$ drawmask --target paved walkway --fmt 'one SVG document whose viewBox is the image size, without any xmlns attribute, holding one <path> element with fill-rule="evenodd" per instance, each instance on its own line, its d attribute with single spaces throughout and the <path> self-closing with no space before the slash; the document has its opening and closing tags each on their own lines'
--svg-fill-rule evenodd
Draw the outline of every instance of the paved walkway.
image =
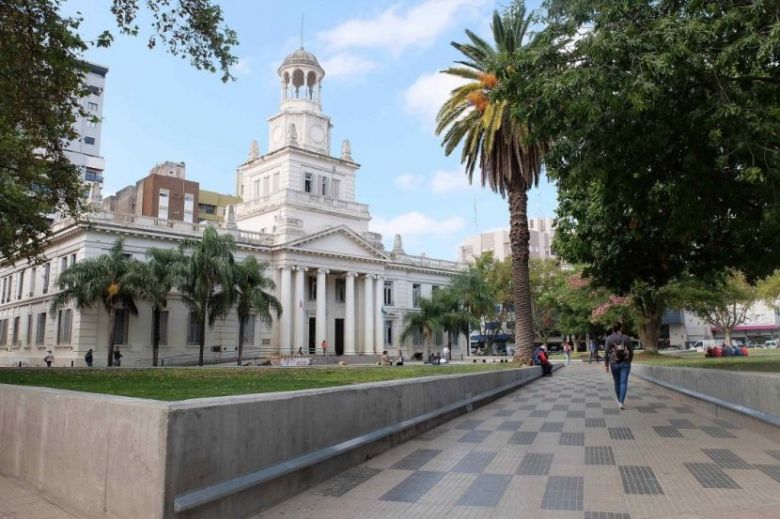
<svg viewBox="0 0 780 519">
<path fill-rule="evenodd" d="M 541 380 L 430 431 L 281 504 L 257 517 L 317 518 L 420 517 L 472 518 L 493 517 L 523 517 L 548 519 L 733 518 L 742 519 L 780 517 L 780 444 L 689 407 L 682 398 L 670 397 L 670 393 L 632 376 L 625 411 L 618 410 L 610 381 L 601 365 L 573 364 Z"/>
<path fill-rule="evenodd" d="M 37 494 L 25 488 L 13 479 L 0 476 L 0 519 L 76 519 L 76 516 L 70 514 L 47 501 Z"/>
</svg>

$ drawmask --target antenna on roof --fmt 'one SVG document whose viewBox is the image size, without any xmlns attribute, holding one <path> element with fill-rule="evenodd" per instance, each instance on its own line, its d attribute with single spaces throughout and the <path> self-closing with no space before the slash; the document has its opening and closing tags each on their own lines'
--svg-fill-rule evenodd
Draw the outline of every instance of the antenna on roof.
<svg viewBox="0 0 780 519">
<path fill-rule="evenodd" d="M 301 18 L 300 39 L 300 48 L 303 49 L 304 47 L 304 15 L 302 12 Z"/>
</svg>

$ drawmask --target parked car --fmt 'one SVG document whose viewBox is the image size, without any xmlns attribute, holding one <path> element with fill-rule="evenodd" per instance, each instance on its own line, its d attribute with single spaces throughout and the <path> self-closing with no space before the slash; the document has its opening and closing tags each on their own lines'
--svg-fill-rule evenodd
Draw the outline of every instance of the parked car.
<svg viewBox="0 0 780 519">
<path fill-rule="evenodd" d="M 778 348 L 778 340 L 766 340 L 764 344 L 764 348 L 769 348 L 774 349 Z"/>
</svg>

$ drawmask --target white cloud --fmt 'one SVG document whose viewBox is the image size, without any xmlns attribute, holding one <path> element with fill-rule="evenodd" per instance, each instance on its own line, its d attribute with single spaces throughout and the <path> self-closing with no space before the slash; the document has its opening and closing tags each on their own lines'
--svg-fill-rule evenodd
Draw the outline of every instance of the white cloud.
<svg viewBox="0 0 780 519">
<path fill-rule="evenodd" d="M 431 190 L 436 194 L 444 194 L 454 192 L 466 191 L 480 188 L 479 178 L 474 178 L 475 184 L 469 184 L 468 178 L 463 170 L 447 171 L 439 170 L 434 173 L 431 179 L 430 184 Z"/>
<path fill-rule="evenodd" d="M 423 74 L 407 89 L 403 93 L 404 110 L 409 114 L 417 118 L 428 128 L 434 128 L 438 111 L 449 96 L 452 90 L 465 83 L 465 79 L 438 72 Z"/>
<path fill-rule="evenodd" d="M 400 175 L 394 179 L 394 185 L 399 189 L 403 191 L 412 191 L 419 187 L 423 184 L 424 177 L 417 175 L 407 173 Z"/>
<path fill-rule="evenodd" d="M 438 219 L 415 211 L 403 214 L 391 219 L 377 217 L 372 220 L 370 226 L 372 231 L 381 233 L 386 236 L 392 236 L 399 233 L 403 236 L 452 234 L 464 228 L 465 222 L 461 217 L 449 217 Z"/>
<path fill-rule="evenodd" d="M 474 9 L 486 4 L 487 0 L 426 0 L 401 11 L 395 6 L 388 9 L 372 18 L 366 19 L 350 19 L 331 29 L 319 33 L 317 37 L 333 50 L 341 50 L 355 48 L 376 48 L 386 50 L 396 57 L 408 48 L 428 46 L 437 40 L 442 33 L 451 26 L 463 11 L 467 11 L 473 16 Z"/>
<path fill-rule="evenodd" d="M 321 64 L 328 78 L 334 79 L 353 79 L 358 78 L 376 68 L 377 64 L 373 61 L 351 53 L 343 52 L 345 53 L 339 53 L 321 62 Z"/>
<path fill-rule="evenodd" d="M 251 58 L 247 57 L 240 57 L 237 62 L 232 68 L 232 72 L 237 76 L 250 74 L 252 71 L 250 64 Z"/>
</svg>

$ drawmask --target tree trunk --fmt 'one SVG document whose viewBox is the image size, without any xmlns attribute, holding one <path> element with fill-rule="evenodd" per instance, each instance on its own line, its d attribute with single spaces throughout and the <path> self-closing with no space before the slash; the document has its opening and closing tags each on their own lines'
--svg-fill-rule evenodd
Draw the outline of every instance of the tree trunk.
<svg viewBox="0 0 780 519">
<path fill-rule="evenodd" d="M 237 365 L 241 367 L 243 347 L 244 337 L 244 330 L 245 322 L 244 316 L 238 315 L 239 323 L 239 331 L 238 344 Z"/>
<path fill-rule="evenodd" d="M 508 194 L 510 217 L 510 238 L 512 261 L 512 274 L 515 320 L 515 342 L 516 348 L 514 360 L 526 365 L 532 356 L 534 347 L 534 335 L 532 317 L 532 307 L 529 272 L 529 234 L 527 215 L 527 193 L 525 189 L 512 188 Z"/>
<path fill-rule="evenodd" d="M 199 361 L 198 365 L 203 367 L 204 363 L 205 335 L 206 325 L 206 317 L 205 304 L 204 306 L 204 310 L 200 318 L 200 340 L 199 357 Z"/>
<path fill-rule="evenodd" d="M 156 305 L 153 309 L 153 366 L 158 366 L 159 345 L 160 339 L 160 321 L 161 313 L 159 308 Z"/>
<path fill-rule="evenodd" d="M 115 310 L 112 306 L 108 312 L 109 320 L 109 337 L 107 349 L 107 366 L 109 367 L 113 366 L 113 350 L 116 325 Z"/>
<path fill-rule="evenodd" d="M 659 313 L 653 316 L 643 316 L 643 322 L 640 326 L 640 330 L 639 332 L 640 340 L 645 351 L 652 352 L 657 352 L 657 342 L 660 335 L 660 325 L 661 317 Z"/>
<path fill-rule="evenodd" d="M 724 335 L 724 339 L 725 343 L 728 347 L 732 345 L 732 329 L 733 328 L 724 326 L 722 329 L 723 329 Z"/>
</svg>

